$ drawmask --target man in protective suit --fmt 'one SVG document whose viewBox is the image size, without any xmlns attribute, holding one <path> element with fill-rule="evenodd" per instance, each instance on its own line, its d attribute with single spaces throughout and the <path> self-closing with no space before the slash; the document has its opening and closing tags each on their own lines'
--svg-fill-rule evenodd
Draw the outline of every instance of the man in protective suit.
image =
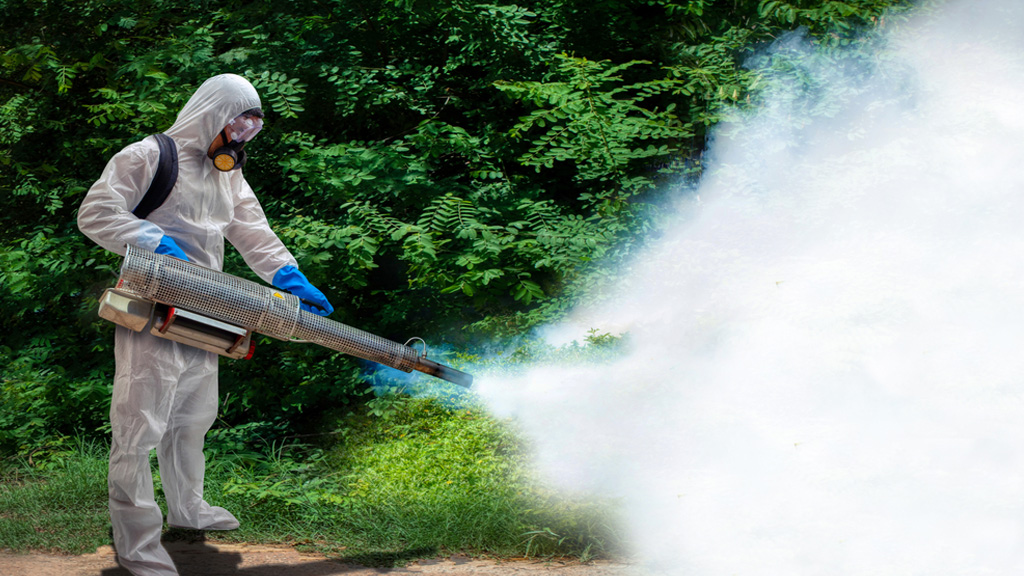
<svg viewBox="0 0 1024 576">
<path fill-rule="evenodd" d="M 79 210 L 78 225 L 83 233 L 104 248 L 124 256 L 128 244 L 222 270 L 225 237 L 240 253 L 249 267 L 264 280 L 320 307 L 306 309 L 325 315 L 334 310 L 326 299 L 298 270 L 296 260 L 270 228 L 262 208 L 239 168 L 245 161 L 243 146 L 262 128 L 261 103 L 256 89 L 241 76 L 228 74 L 211 77 L 196 90 L 167 132 L 178 150 L 179 175 L 167 199 L 143 220 L 131 213 L 144 196 L 156 172 L 160 156 L 156 137 L 148 137 L 121 150 L 110 160 L 98 181 L 90 188 Z M 149 460 L 150 451 L 156 449 L 168 510 L 167 521 L 170 526 L 207 530 L 232 530 L 240 525 L 232 513 L 203 501 L 204 437 L 215 419 L 218 403 L 217 354 L 118 326 L 115 335 L 116 368 L 111 408 L 112 440 L 108 475 L 109 503 L 118 562 L 136 576 L 162 576 L 178 574 L 160 539 L 164 520 L 155 499 Z"/>
</svg>

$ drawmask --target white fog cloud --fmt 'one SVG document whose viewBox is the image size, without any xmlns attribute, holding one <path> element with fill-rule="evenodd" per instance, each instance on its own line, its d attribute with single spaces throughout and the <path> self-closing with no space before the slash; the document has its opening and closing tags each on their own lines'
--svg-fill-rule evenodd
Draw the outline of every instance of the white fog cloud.
<svg viewBox="0 0 1024 576">
<path fill-rule="evenodd" d="M 480 378 L 477 388 L 498 414 L 514 415 L 533 436 L 543 468 L 564 485 L 622 497 L 634 550 L 643 561 L 673 573 L 700 576 L 743 574 L 944 575 L 1021 573 L 1024 563 L 1024 176 L 1024 2 L 964 0 L 918 16 L 888 39 L 875 76 L 852 78 L 835 66 L 806 70 L 833 94 L 849 94 L 841 111 L 801 127 L 791 121 L 805 116 L 783 84 L 753 116 L 719 134 L 710 149 L 711 169 L 695 193 L 685 193 L 672 229 L 624 272 L 618 297 L 572 315 L 579 326 L 630 334 L 631 353 L 614 364 L 596 367 L 539 366 L 514 379 Z M 794 36 L 783 49 L 806 49 L 806 42 Z"/>
</svg>

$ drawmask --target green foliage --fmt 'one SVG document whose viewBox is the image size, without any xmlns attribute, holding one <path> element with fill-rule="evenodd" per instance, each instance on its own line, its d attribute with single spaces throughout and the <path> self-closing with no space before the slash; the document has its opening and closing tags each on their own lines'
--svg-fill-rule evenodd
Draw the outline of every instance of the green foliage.
<svg viewBox="0 0 1024 576">
<path fill-rule="evenodd" d="M 307 86 L 297 78 L 289 78 L 281 72 L 272 72 L 267 71 L 257 74 L 251 70 L 247 70 L 244 75 L 250 80 L 255 88 L 260 92 L 262 100 L 269 104 L 272 110 L 284 118 L 296 118 L 305 110 L 302 106 L 302 96 Z"/>
<path fill-rule="evenodd" d="M 268 114 L 265 129 L 250 146 L 246 172 L 274 227 L 299 260 L 301 269 L 338 305 L 337 319 L 398 341 L 417 335 L 470 350 L 478 339 L 522 335 L 538 324 L 557 318 L 607 274 L 599 264 L 627 257 L 658 222 L 660 190 L 700 174 L 705 135 L 728 106 L 757 102 L 763 79 L 742 62 L 786 31 L 802 25 L 813 42 L 830 51 L 856 42 L 859 29 L 892 24 L 905 0 L 664 0 L 620 1 L 530 0 L 514 4 L 392 1 L 373 3 L 295 0 L 277 4 L 227 1 L 197 5 L 172 0 L 60 2 L 0 0 L 0 331 L 4 332 L 0 453 L 30 450 L 30 444 L 75 433 L 102 433 L 106 414 L 103 397 L 112 374 L 111 329 L 94 315 L 96 297 L 117 272 L 118 259 L 85 240 L 74 227 L 77 207 L 110 156 L 123 146 L 169 126 L 190 94 L 210 75 L 229 71 L 247 76 L 259 88 Z M 261 342 L 255 363 L 226 362 L 221 381 L 227 423 L 280 422 L 293 432 L 306 432 L 364 400 L 364 365 L 325 350 L 275 342 Z M 237 254 L 228 253 L 227 271 L 250 277 Z"/>
<path fill-rule="evenodd" d="M 886 15 L 893 3 L 881 0 L 862 0 L 817 2 L 774 0 L 762 0 L 758 6 L 758 14 L 768 22 L 784 25 L 806 26 L 814 31 L 821 32 L 823 43 L 832 46 L 849 44 L 853 39 L 846 33 L 859 27 L 875 23 Z"/>
<path fill-rule="evenodd" d="M 525 155 L 518 158 L 524 165 L 551 168 L 556 161 L 574 163 L 583 179 L 601 179 L 620 172 L 630 161 L 670 155 L 670 143 L 692 137 L 689 126 L 681 124 L 673 112 L 675 105 L 670 103 L 664 111 L 650 110 L 642 106 L 645 100 L 673 90 L 676 82 L 671 79 L 623 85 L 621 73 L 631 67 L 651 63 L 643 61 L 632 61 L 613 66 L 607 61 L 596 62 L 561 54 L 556 57 L 556 74 L 563 80 L 555 82 L 519 82 L 511 84 L 498 83 L 497 88 L 516 98 L 530 101 L 537 109 L 524 117 L 512 128 L 511 135 L 516 139 L 533 128 L 539 128 L 542 132 Z"/>
</svg>

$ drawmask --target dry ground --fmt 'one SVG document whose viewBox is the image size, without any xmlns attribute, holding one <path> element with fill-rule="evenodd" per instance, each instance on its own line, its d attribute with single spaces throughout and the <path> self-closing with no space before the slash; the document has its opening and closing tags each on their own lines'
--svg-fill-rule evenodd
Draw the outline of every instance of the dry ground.
<svg viewBox="0 0 1024 576">
<path fill-rule="evenodd" d="M 166 542 L 165 545 L 175 561 L 181 576 L 334 576 L 368 576 L 389 573 L 406 575 L 489 576 L 640 576 L 639 572 L 626 565 L 607 563 L 582 563 L 538 560 L 491 561 L 471 559 L 457 556 L 430 560 L 420 560 L 399 568 L 371 568 L 338 562 L 317 554 L 299 552 L 290 546 L 275 546 L 205 542 Z M 127 571 L 117 566 L 114 550 L 107 545 L 93 553 L 79 556 L 36 554 L 24 555 L 0 553 L 0 576 L 131 576 Z"/>
</svg>

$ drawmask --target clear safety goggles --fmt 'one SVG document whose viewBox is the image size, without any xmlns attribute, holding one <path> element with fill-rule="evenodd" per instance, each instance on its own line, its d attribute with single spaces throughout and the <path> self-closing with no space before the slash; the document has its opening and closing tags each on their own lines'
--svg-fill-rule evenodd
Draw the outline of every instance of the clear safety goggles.
<svg viewBox="0 0 1024 576">
<path fill-rule="evenodd" d="M 240 142 L 247 142 L 253 139 L 263 126 L 263 119 L 251 115 L 243 114 L 233 119 L 224 129 L 229 141 Z"/>
</svg>

